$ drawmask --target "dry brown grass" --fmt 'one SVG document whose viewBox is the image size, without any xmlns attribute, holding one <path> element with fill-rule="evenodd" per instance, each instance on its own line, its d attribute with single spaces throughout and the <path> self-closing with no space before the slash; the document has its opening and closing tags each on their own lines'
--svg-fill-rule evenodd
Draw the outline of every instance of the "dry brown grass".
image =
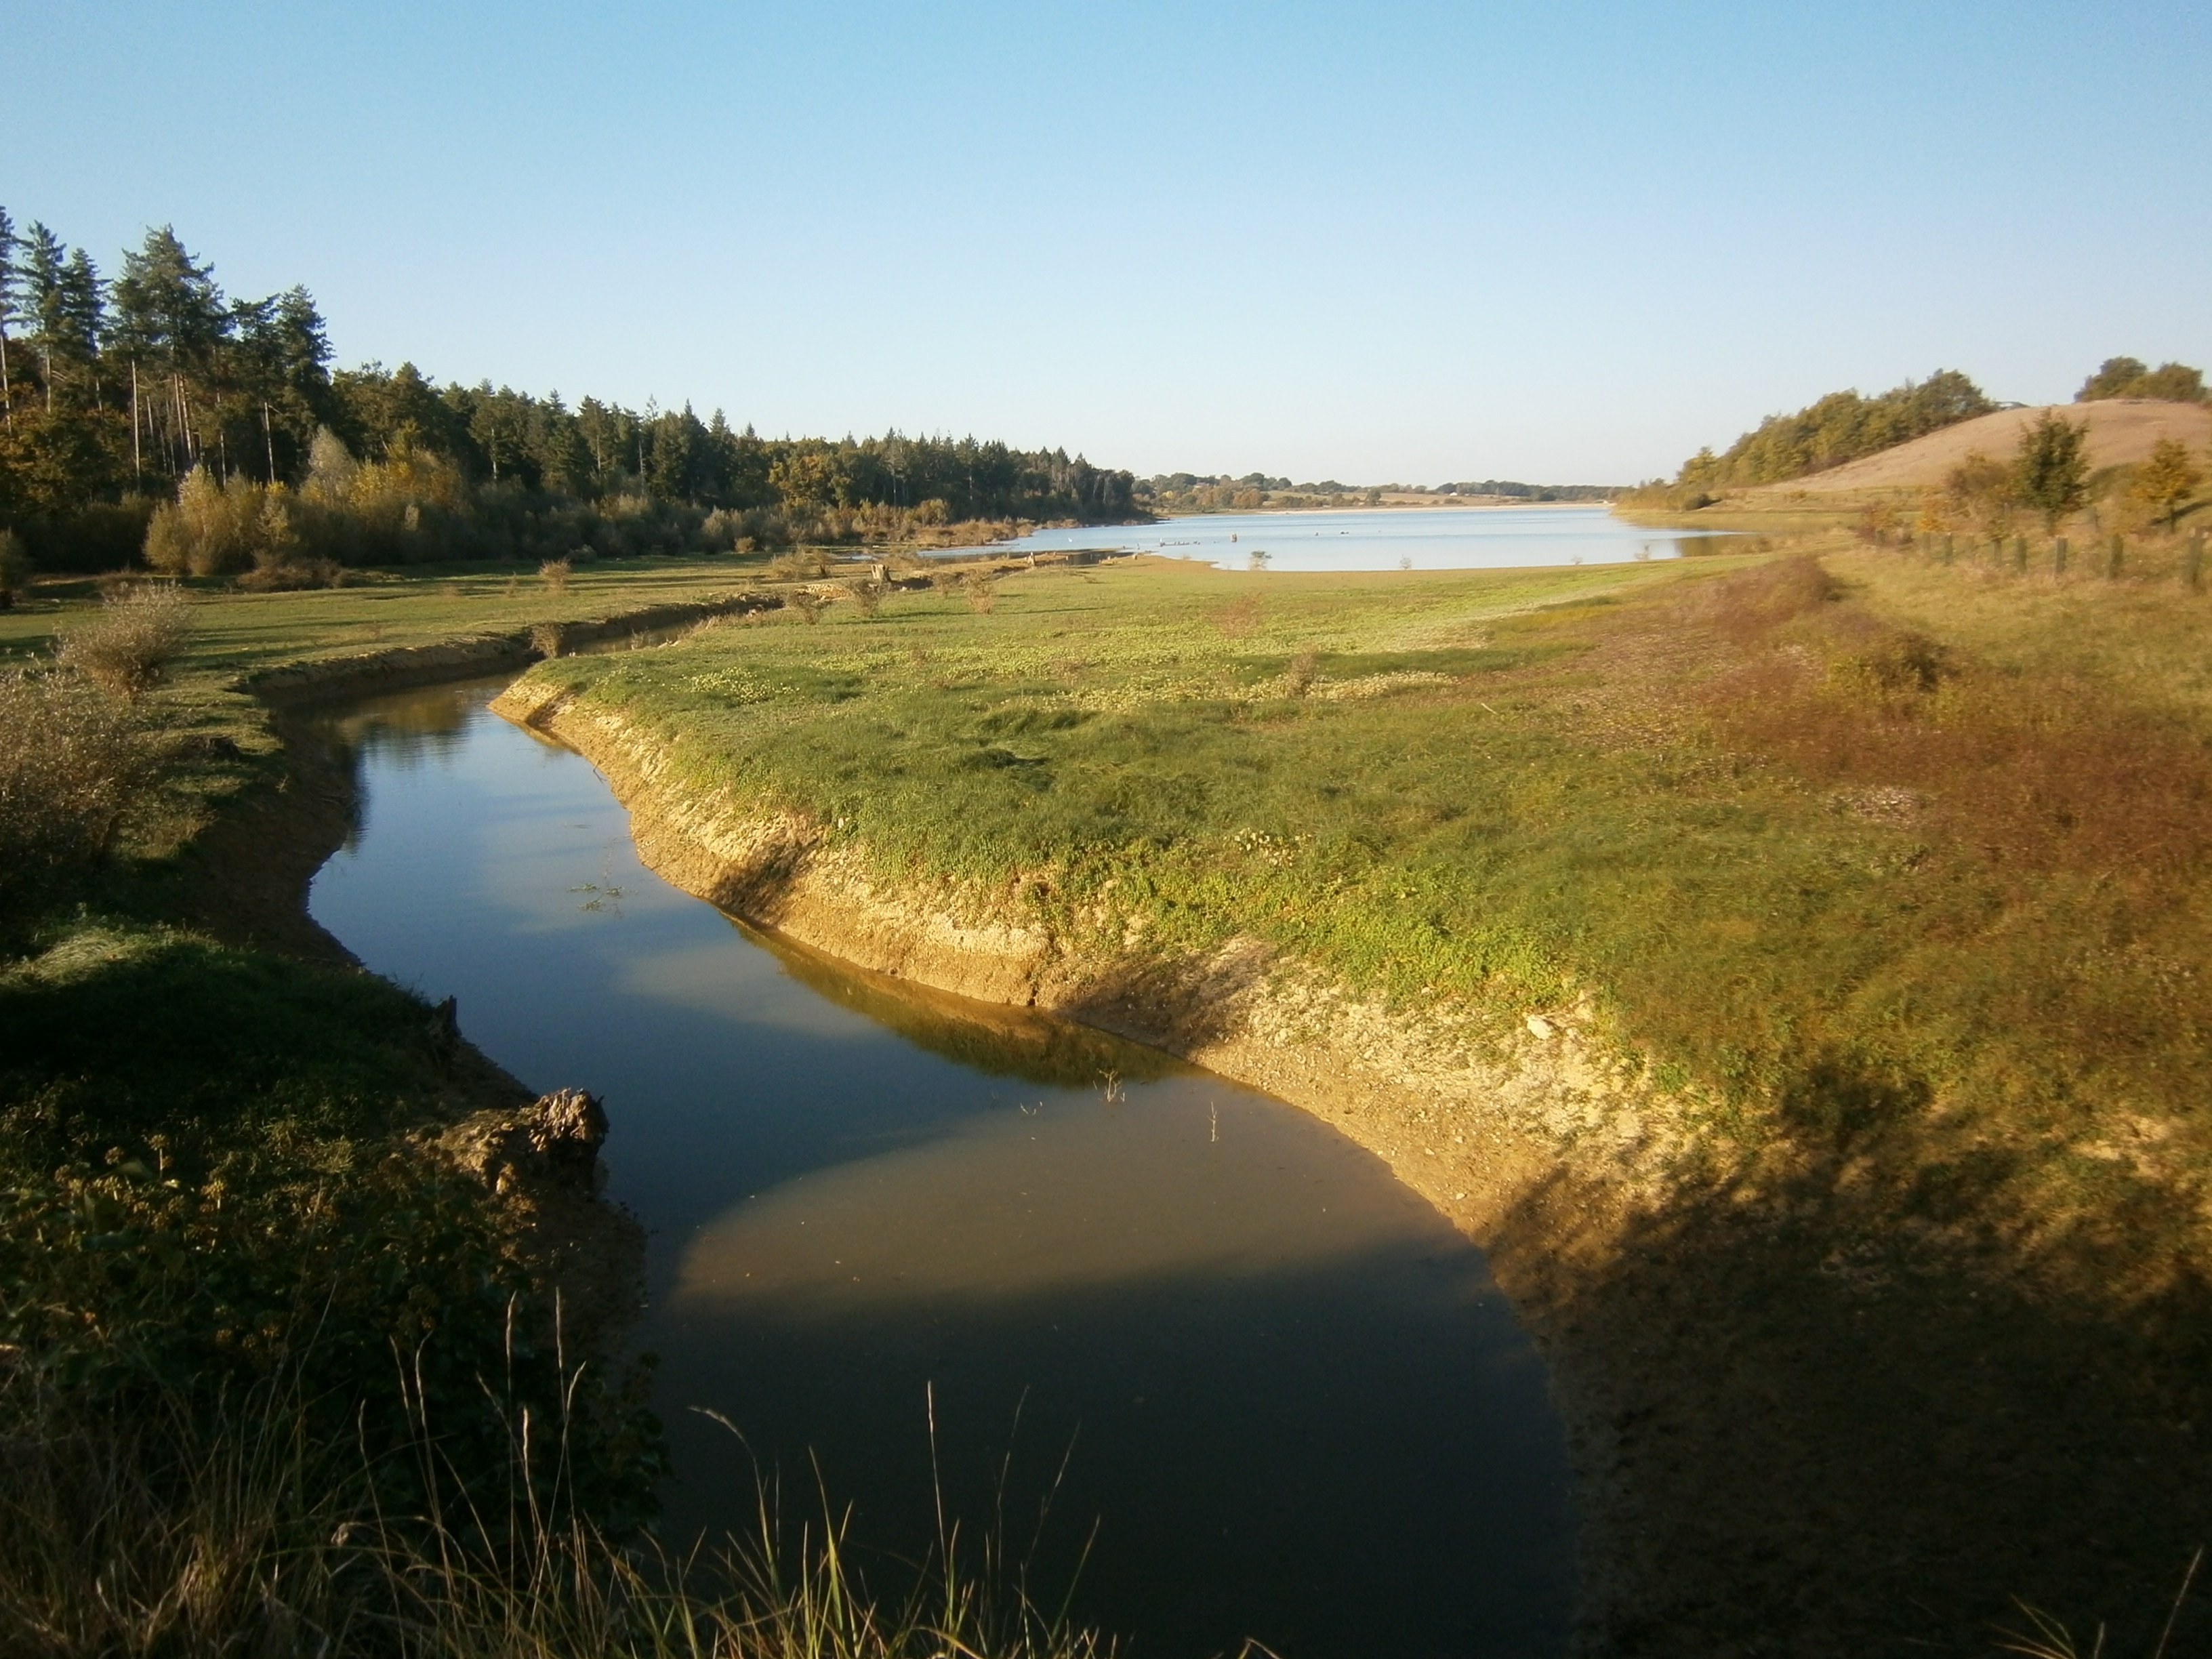
<svg viewBox="0 0 2212 1659">
<path fill-rule="evenodd" d="M 310 1445 L 289 1400 L 243 1401 L 214 1432 L 185 1417 L 135 1424 L 100 1412 L 20 1403 L 24 1379 L 0 1377 L 0 1636 L 9 1659 L 1113 1659 L 1115 1644 L 1032 1603 L 1018 1568 L 987 1541 L 979 1557 L 951 1533 L 896 1595 L 884 1596 L 852 1565 L 843 1523 L 830 1516 L 806 1528 L 785 1525 L 763 1492 L 758 1533 L 682 1555 L 648 1538 L 618 1541 L 582 1521 L 555 1519 L 535 1503 L 481 1494 L 491 1515 L 387 1514 L 346 1449 Z M 427 1432 L 419 1452 L 437 1455 Z"/>
<path fill-rule="evenodd" d="M 1214 613 L 1213 621 L 1224 638 L 1234 640 L 1250 638 L 1264 620 L 1264 600 L 1258 593 L 1249 593 L 1231 602 Z"/>
<path fill-rule="evenodd" d="M 1728 738 L 1826 787 L 1905 788 L 1923 798 L 1927 827 L 1978 853 L 1995 869 L 2021 878 L 2070 871 L 2153 894 L 2203 866 L 2212 842 L 2212 756 L 2199 733 L 2172 714 L 2137 706 L 2103 678 L 2058 665 L 2010 671 L 1963 654 L 1856 605 L 1815 559 L 1800 557 L 1731 577 L 1698 596 L 1711 625 L 1737 645 L 1742 659 L 1705 685 L 1703 700 Z"/>
</svg>

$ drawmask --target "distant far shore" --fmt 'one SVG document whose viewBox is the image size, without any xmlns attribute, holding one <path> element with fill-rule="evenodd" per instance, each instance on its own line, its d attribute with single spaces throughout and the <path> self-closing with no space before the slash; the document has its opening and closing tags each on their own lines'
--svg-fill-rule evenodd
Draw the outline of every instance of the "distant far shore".
<svg viewBox="0 0 2212 1659">
<path fill-rule="evenodd" d="M 1408 493 L 1373 501 L 1364 499 L 1339 505 L 1262 506 L 1255 507 L 1183 507 L 1156 513 L 1153 521 L 1172 519 L 1219 516 L 1281 516 L 1424 508 L 1572 508 L 1611 507 L 1612 501 L 1536 500 L 1504 496 L 1443 496 Z"/>
</svg>

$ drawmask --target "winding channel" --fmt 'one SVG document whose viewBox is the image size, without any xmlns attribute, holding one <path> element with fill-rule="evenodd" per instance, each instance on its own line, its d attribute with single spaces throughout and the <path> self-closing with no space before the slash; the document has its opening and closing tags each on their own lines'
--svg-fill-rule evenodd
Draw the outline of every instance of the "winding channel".
<svg viewBox="0 0 2212 1659">
<path fill-rule="evenodd" d="M 608 1105 L 610 1191 L 649 1227 L 648 1304 L 634 1340 L 659 1358 L 653 1393 L 676 1457 L 664 1524 L 672 1535 L 750 1524 L 757 1468 L 781 1484 L 786 1509 L 818 1506 L 816 1473 L 865 1548 L 916 1559 L 935 1535 L 933 1473 L 970 1535 L 995 1528 L 1042 1600 L 1075 1583 L 1073 1615 L 1127 1638 L 1136 1659 L 1200 1659 L 1255 1638 L 1285 1659 L 1553 1655 L 1564 1648 L 1574 1579 L 1565 1451 L 1540 1364 L 1471 1244 L 1369 1154 L 1305 1113 L 1150 1050 L 1081 1027 L 876 980 L 752 933 L 640 866 L 622 810 L 588 763 L 488 713 L 500 680 L 384 695 L 328 716 L 355 756 L 364 805 L 357 831 L 315 878 L 311 913 L 372 969 L 459 1007 L 474 1044 L 535 1087 L 585 1086 Z"/>
</svg>

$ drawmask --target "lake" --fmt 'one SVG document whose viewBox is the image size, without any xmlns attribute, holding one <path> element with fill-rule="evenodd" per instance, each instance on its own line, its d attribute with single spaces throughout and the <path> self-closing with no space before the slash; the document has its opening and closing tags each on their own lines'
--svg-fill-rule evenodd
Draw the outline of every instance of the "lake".
<svg viewBox="0 0 2212 1659">
<path fill-rule="evenodd" d="M 1257 1638 L 1285 1659 L 1553 1655 L 1563 1647 L 1573 1586 L 1566 1455 L 1540 1364 L 1472 1245 L 1359 1147 L 1297 1109 L 1152 1051 L 1060 1020 L 917 992 L 761 937 L 658 879 L 636 861 L 624 812 L 589 763 L 489 714 L 494 681 L 386 696 L 330 717 L 357 765 L 364 803 L 357 831 L 313 882 L 311 914 L 370 966 L 434 1000 L 454 994 L 470 1040 L 534 1088 L 585 1086 L 606 1102 L 610 1191 L 649 1227 L 648 1300 L 635 1342 L 660 1357 L 653 1392 L 676 1456 L 664 1528 L 672 1537 L 750 1523 L 757 1473 L 781 1481 L 786 1510 L 815 1511 L 817 1473 L 876 1571 L 926 1554 L 935 1531 L 932 1469 L 971 1539 L 995 1528 L 1042 1595 L 1076 1582 L 1076 1615 L 1130 1638 L 1137 1659 L 1201 1659 Z"/>
<path fill-rule="evenodd" d="M 996 553 L 1093 549 L 1146 552 L 1246 568 L 1261 555 L 1267 568 L 1287 571 L 1480 568 L 1613 563 L 1680 556 L 1686 545 L 1709 547 L 1730 538 L 1724 534 L 1633 526 L 1601 507 L 1534 506 L 1468 508 L 1416 508 L 1202 515 L 1167 519 L 1150 525 L 1049 529 L 991 547 L 951 551 Z"/>
</svg>

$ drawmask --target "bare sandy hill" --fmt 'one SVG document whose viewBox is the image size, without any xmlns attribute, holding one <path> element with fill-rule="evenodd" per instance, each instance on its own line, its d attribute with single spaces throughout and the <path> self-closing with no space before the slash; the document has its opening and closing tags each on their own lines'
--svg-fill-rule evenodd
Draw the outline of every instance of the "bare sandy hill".
<svg viewBox="0 0 2212 1659">
<path fill-rule="evenodd" d="M 1948 472 L 1974 450 L 2003 459 L 2014 453 L 2022 430 L 2045 411 L 2039 407 L 2001 410 L 1811 476 L 1745 490 L 1746 501 L 1801 492 L 1924 488 L 1940 484 Z M 2160 438 L 2176 438 L 2200 451 L 2212 440 L 2212 406 L 2147 400 L 2117 399 L 2047 406 L 2069 420 L 2089 423 L 2088 450 L 2094 467 L 2141 461 Z"/>
</svg>

